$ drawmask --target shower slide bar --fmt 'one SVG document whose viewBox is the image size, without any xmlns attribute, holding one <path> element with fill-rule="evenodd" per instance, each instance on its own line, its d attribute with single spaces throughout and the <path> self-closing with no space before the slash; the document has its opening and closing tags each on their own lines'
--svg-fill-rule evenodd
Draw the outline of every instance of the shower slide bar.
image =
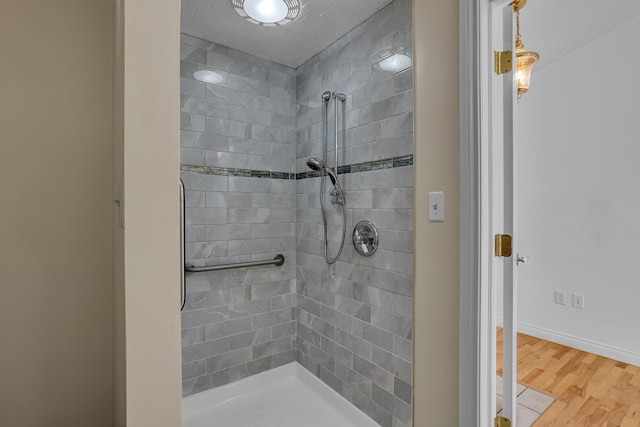
<svg viewBox="0 0 640 427">
<path fill-rule="evenodd" d="M 185 189 L 183 181 L 180 178 L 179 183 L 180 205 L 180 259 L 181 265 L 180 295 L 181 300 L 180 305 L 182 311 L 186 303 L 186 273 L 206 272 L 240 268 L 270 265 L 280 266 L 284 264 L 285 258 L 283 254 L 278 254 L 274 259 L 270 260 L 243 262 L 209 266 L 196 267 L 191 265 L 186 265 L 185 244 L 185 237 L 186 233 L 185 222 Z"/>
</svg>

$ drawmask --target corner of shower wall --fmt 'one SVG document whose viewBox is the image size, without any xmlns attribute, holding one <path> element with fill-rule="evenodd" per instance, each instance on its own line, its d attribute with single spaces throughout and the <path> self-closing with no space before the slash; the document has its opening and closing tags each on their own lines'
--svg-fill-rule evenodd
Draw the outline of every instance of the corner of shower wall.
<svg viewBox="0 0 640 427">
<path fill-rule="evenodd" d="M 295 177 L 292 173 L 295 156 L 295 73 L 293 69 L 182 34 L 181 44 L 181 175 L 186 191 L 186 261 L 197 266 L 270 259 L 280 252 L 287 258 L 284 266 L 188 274 L 186 304 L 182 316 L 183 396 L 223 385 L 295 360 L 296 336 L 295 305 Z"/>
<path fill-rule="evenodd" d="M 412 420 L 413 368 L 413 111 L 412 26 L 412 5 L 410 0 L 395 0 L 362 24 L 296 70 L 296 97 L 298 105 L 296 160 L 296 280 L 297 361 L 383 426 L 392 427 L 410 426 Z M 323 256 L 323 229 L 319 195 L 320 179 L 307 172 L 306 160 L 313 156 L 322 157 L 322 124 L 321 93 L 326 90 L 346 93 L 343 122 L 340 118 L 339 160 L 341 181 L 346 193 L 348 216 L 347 240 L 342 257 L 336 264 L 328 267 Z M 371 258 L 364 258 L 355 252 L 349 240 L 353 225 L 363 219 L 372 220 L 380 231 L 380 248 Z M 335 254 L 341 238 L 341 211 L 328 202 L 330 253 Z M 329 148 L 328 163 L 333 168 L 333 151 Z M 334 131 L 331 118 L 328 133 L 332 136 Z M 328 117 L 333 117 L 331 101 Z"/>
</svg>

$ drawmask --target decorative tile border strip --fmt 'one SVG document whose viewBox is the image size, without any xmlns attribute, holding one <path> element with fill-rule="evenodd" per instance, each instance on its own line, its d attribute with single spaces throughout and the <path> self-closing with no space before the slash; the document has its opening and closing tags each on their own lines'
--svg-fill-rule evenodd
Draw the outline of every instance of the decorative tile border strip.
<svg viewBox="0 0 640 427">
<path fill-rule="evenodd" d="M 394 168 L 413 165 L 413 155 L 399 157 L 379 160 L 370 162 L 366 162 L 349 165 L 341 166 L 338 167 L 338 174 L 347 174 Z M 305 171 L 307 172 L 296 173 L 296 180 L 302 179 L 318 177 L 322 174 L 318 171 Z"/>
<path fill-rule="evenodd" d="M 295 178 L 295 174 L 283 172 L 271 172 L 267 171 L 243 169 L 200 166 L 184 165 L 180 165 L 180 171 L 209 175 L 223 176 L 248 177 L 278 179 L 290 180 Z"/>
<path fill-rule="evenodd" d="M 308 171 L 299 173 L 275 172 L 256 170 L 229 168 L 225 168 L 204 166 L 180 165 L 180 171 L 207 175 L 226 176 L 263 178 L 290 180 L 297 180 L 318 177 L 322 174 L 318 171 Z M 387 169 L 413 165 L 413 155 L 399 157 L 342 166 L 338 167 L 338 174 L 346 174 Z"/>
</svg>

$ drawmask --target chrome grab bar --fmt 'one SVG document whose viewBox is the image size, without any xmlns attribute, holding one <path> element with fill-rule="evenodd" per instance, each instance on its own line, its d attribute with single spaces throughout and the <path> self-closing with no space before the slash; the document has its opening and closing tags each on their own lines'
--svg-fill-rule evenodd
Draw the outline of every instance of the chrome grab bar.
<svg viewBox="0 0 640 427">
<path fill-rule="evenodd" d="M 180 207 L 180 261 L 181 277 L 180 282 L 181 312 L 184 308 L 186 303 L 186 275 L 184 267 L 185 263 L 185 233 L 186 235 L 185 226 L 185 186 L 181 178 L 179 181 Z"/>
<path fill-rule="evenodd" d="M 184 308 L 186 303 L 186 272 L 194 273 L 214 271 L 230 269 L 269 265 L 281 266 L 285 263 L 285 258 L 282 254 L 278 254 L 273 260 L 268 260 L 236 263 L 211 266 L 196 267 L 191 265 L 186 265 L 185 240 L 186 231 L 185 226 L 185 186 L 181 178 L 179 181 L 180 207 L 180 248 L 181 276 L 180 285 L 181 307 L 181 312 Z"/>
<path fill-rule="evenodd" d="M 230 269 L 250 267 L 270 265 L 280 266 L 284 264 L 285 258 L 282 254 L 278 254 L 273 260 L 254 261 L 237 263 L 225 264 L 213 266 L 208 266 L 196 267 L 189 265 L 185 265 L 184 271 L 191 273 L 217 271 L 221 270 Z"/>
</svg>

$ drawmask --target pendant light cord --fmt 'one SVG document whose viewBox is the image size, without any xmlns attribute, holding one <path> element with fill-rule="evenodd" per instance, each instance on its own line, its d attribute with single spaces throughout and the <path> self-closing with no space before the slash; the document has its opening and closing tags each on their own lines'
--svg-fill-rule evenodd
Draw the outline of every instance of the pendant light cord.
<svg viewBox="0 0 640 427">
<path fill-rule="evenodd" d="M 524 47 L 521 40 L 520 27 L 520 13 L 519 9 L 515 9 L 516 21 L 516 38 L 515 40 L 516 48 L 520 48 Z"/>
</svg>

